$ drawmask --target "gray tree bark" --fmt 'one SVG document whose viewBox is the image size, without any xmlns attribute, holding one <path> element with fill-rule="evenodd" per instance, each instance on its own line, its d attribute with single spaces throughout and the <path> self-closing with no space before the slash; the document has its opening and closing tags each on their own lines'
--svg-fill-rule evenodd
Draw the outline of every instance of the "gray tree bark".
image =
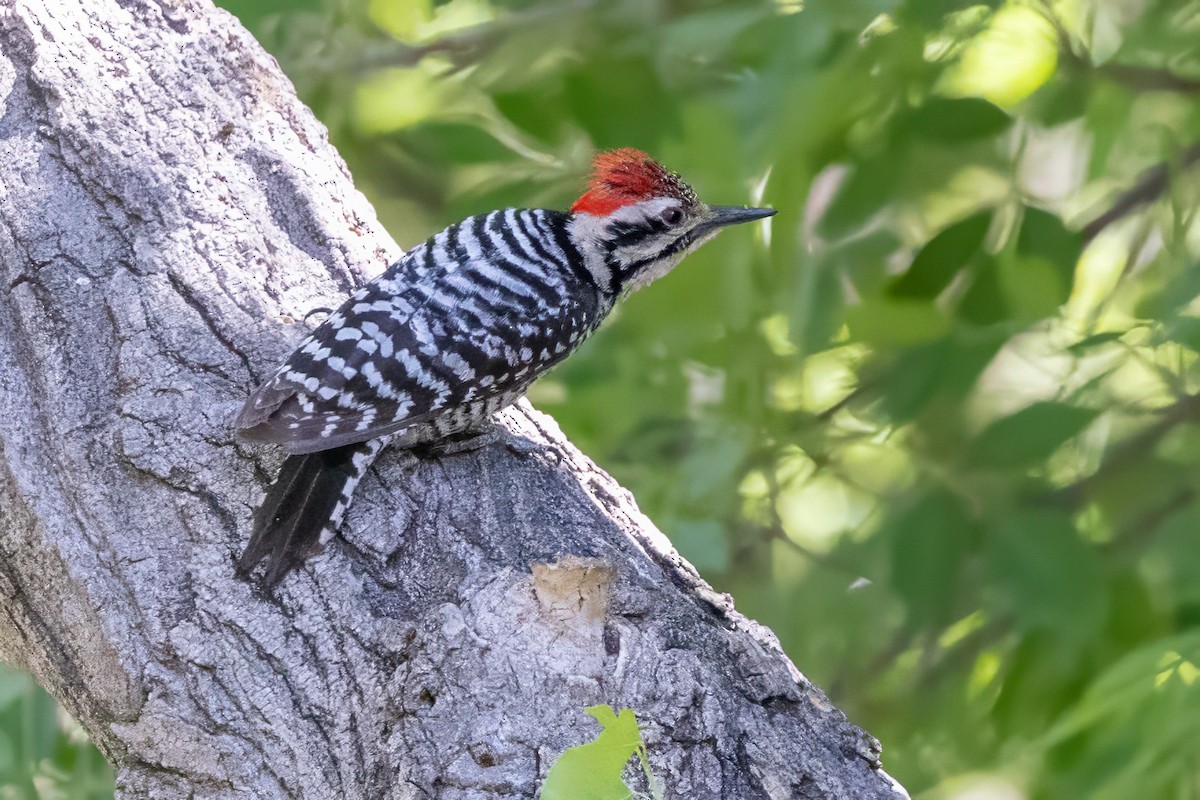
<svg viewBox="0 0 1200 800">
<path fill-rule="evenodd" d="M 878 743 L 855 727 L 787 660 L 770 632 L 741 616 L 697 576 L 615 482 L 570 446 L 550 420 L 523 405 L 504 415 L 505 437 L 546 446 L 545 455 L 517 455 L 503 443 L 431 463 L 391 452 L 361 488 L 343 536 L 271 594 L 232 574 L 255 508 L 281 457 L 237 442 L 228 424 L 249 390 L 304 336 L 307 310 L 332 305 L 398 253 L 317 123 L 270 58 L 231 16 L 200 0 L 0 0 L 0 281 L 0 610 L 0 656 L 31 671 L 76 716 L 116 768 L 122 797 L 531 798 L 557 755 L 598 732 L 582 708 L 599 702 L 637 710 L 654 771 L 670 798 L 889 798 L 906 796 L 880 768 Z"/>
</svg>

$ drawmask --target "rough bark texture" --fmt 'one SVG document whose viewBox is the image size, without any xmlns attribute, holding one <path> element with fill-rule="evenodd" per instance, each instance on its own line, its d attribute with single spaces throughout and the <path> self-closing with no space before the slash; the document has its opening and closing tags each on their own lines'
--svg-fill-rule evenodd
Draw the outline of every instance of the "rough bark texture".
<svg viewBox="0 0 1200 800">
<path fill-rule="evenodd" d="M 769 632 L 739 615 L 683 562 L 619 486 L 571 447 L 548 419 L 522 405 L 503 420 L 509 446 L 522 438 L 551 449 L 520 456 L 502 441 L 475 453 L 422 463 L 401 452 L 386 456 L 360 491 L 344 536 L 272 594 L 233 577 L 233 564 L 279 454 L 237 444 L 228 424 L 250 388 L 302 338 L 305 311 L 332 304 L 397 253 L 316 122 L 273 62 L 234 20 L 202 0 L 0 0 L 0 281 L 0 601 L 0 655 L 30 670 L 77 716 L 118 770 L 119 791 L 126 797 L 532 797 L 557 754 L 598 732 L 582 709 L 598 702 L 637 709 L 654 769 L 670 798 L 903 797 L 879 766 L 879 745 L 852 725 L 788 661 Z"/>
</svg>

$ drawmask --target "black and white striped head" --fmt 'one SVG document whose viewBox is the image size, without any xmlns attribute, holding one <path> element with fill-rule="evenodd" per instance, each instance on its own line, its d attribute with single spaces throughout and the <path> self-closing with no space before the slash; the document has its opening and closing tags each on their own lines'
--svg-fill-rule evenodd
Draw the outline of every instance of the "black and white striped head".
<svg viewBox="0 0 1200 800">
<path fill-rule="evenodd" d="M 684 256 L 717 234 L 725 226 L 765 218 L 776 213 L 773 209 L 707 205 L 698 200 L 694 191 L 678 174 L 669 171 L 640 150 L 624 148 L 598 154 L 593 163 L 593 171 L 588 190 L 572 205 L 570 231 L 596 281 L 616 296 L 641 288 L 669 272 Z"/>
</svg>

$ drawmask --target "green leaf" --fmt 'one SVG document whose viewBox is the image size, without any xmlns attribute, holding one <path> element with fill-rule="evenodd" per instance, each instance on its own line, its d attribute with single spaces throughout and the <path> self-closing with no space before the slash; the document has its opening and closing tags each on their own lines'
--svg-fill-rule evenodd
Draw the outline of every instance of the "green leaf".
<svg viewBox="0 0 1200 800">
<path fill-rule="evenodd" d="M 644 745 L 634 712 L 625 708 L 617 715 L 609 705 L 596 705 L 584 710 L 600 723 L 603 729 L 593 742 L 567 749 L 552 766 L 541 791 L 541 800 L 632 800 L 633 794 L 620 777 L 625 765 L 635 753 L 644 752 Z"/>
<path fill-rule="evenodd" d="M 1127 654 L 1092 682 L 1081 701 L 1044 736 L 1048 743 L 1060 742 L 1110 719 L 1124 725 L 1147 702 L 1166 691 L 1178 688 L 1180 683 L 1185 688 L 1196 687 L 1188 693 L 1194 705 L 1200 698 L 1200 685 L 1196 681 L 1196 665 L 1200 664 L 1200 630 L 1158 640 Z M 1193 717 L 1192 726 L 1200 725 L 1200 719 Z"/>
<path fill-rule="evenodd" d="M 475 124 L 437 120 L 428 120 L 414 125 L 404 131 L 400 141 L 411 156 L 424 162 L 433 163 L 480 164 L 492 162 L 501 164 L 512 157 L 512 151 L 497 140 L 492 133 Z"/>
<path fill-rule="evenodd" d="M 415 41 L 419 39 L 422 26 L 428 24 L 433 16 L 430 0 L 408 0 L 408 2 L 399 3 L 392 0 L 370 0 L 367 4 L 369 17 L 374 23 L 394 37 L 403 41 Z"/>
<path fill-rule="evenodd" d="M 1200 607 L 1200 536 L 1196 535 L 1200 528 L 1200 512 L 1195 505 L 1190 505 L 1167 517 L 1156 531 L 1151 550 L 1146 555 L 1147 568 L 1163 576 L 1160 583 L 1172 593 L 1178 604 Z"/>
<path fill-rule="evenodd" d="M 1004 297 L 1009 319 L 1018 322 L 1027 322 L 1045 318 L 1056 313 L 1057 309 L 1068 300 L 1070 283 L 1061 279 L 1061 271 L 1050 261 L 1041 257 L 1021 257 L 1006 253 L 997 260 L 995 275 Z"/>
<path fill-rule="evenodd" d="M 1012 615 L 1023 629 L 1044 629 L 1069 643 L 1081 643 L 1096 633 L 1106 617 L 1108 596 L 1101 562 L 1094 548 L 1082 540 L 1065 514 L 1053 509 L 1013 509 L 990 520 L 984 550 L 990 582 L 990 601 L 998 612 Z"/>
<path fill-rule="evenodd" d="M 902 351 L 887 370 L 881 382 L 884 387 L 882 405 L 893 422 L 906 422 L 921 413 L 934 398 L 946 394 L 950 403 L 957 407 L 1004 342 L 1002 337 L 990 335 L 967 337 L 949 337 Z"/>
<path fill-rule="evenodd" d="M 1093 76 L 1091 70 L 1067 71 L 1060 70 L 1050 82 L 1034 95 L 1029 112 L 1030 117 L 1040 122 L 1043 127 L 1050 128 L 1069 122 L 1085 115 L 1092 90 Z"/>
<path fill-rule="evenodd" d="M 1014 120 L 1000 108 L 981 98 L 933 98 L 911 114 L 907 127 L 913 136 L 939 143 L 952 144 L 996 135 L 1010 126 Z"/>
<path fill-rule="evenodd" d="M 950 226 L 931 239 L 917 254 L 908 270 L 896 279 L 887 290 L 890 295 L 900 297 L 932 299 L 941 293 L 959 272 L 979 252 L 991 221 L 991 210 L 978 213 Z"/>
<path fill-rule="evenodd" d="M 1084 242 L 1081 233 L 1069 230 L 1058 216 L 1035 207 L 1025 207 L 1016 245 L 1017 253 L 1026 258 L 1042 259 L 1054 266 L 1065 287 L 1070 287 L 1074 278 L 1076 264 L 1083 250 Z"/>
<path fill-rule="evenodd" d="M 497 109 L 506 119 L 534 137 L 544 141 L 552 141 L 559 135 L 567 116 L 562 110 L 564 102 L 562 94 L 555 85 L 536 84 L 530 87 L 523 87 L 519 90 L 505 91 L 499 90 L 491 97 Z"/>
<path fill-rule="evenodd" d="M 890 419 L 896 422 L 906 422 L 916 416 L 943 386 L 947 359 L 953 345 L 944 339 L 904 350 L 899 354 L 884 376 L 882 382 L 886 389 L 883 393 L 882 406 Z"/>
<path fill-rule="evenodd" d="M 970 271 L 971 284 L 958 305 L 957 314 L 964 321 L 981 326 L 991 325 L 1007 321 L 1010 313 L 1001 278 L 999 265 L 993 256 L 980 253 L 975 260 Z"/>
<path fill-rule="evenodd" d="M 1162 337 L 1168 340 L 1180 343 L 1194 351 L 1200 352 L 1200 318 L 1188 315 L 1178 315 L 1166 322 L 1162 329 Z"/>
<path fill-rule="evenodd" d="M 949 622 L 955 610 L 953 602 L 962 562 L 976 536 L 973 523 L 956 497 L 944 492 L 936 492 L 923 498 L 913 507 L 890 523 L 892 546 L 892 585 L 905 601 L 911 623 L 916 627 L 935 626 Z"/>
<path fill-rule="evenodd" d="M 636 146 L 656 151 L 655 143 L 661 140 L 664 134 L 679 127 L 678 106 L 657 77 L 657 70 L 647 54 L 628 58 L 609 57 L 567 72 L 564 76 L 567 104 L 570 112 L 589 133 L 597 144 L 604 147 Z M 637 86 L 637 91 L 629 91 L 630 86 Z"/>
<path fill-rule="evenodd" d="M 886 156 L 862 162 L 852 167 L 850 173 L 839 187 L 835 196 L 820 218 L 818 225 L 819 232 L 824 239 L 839 239 L 852 233 L 863 226 L 891 202 L 891 197 L 899 180 L 898 154 L 893 153 Z"/>
<path fill-rule="evenodd" d="M 1064 443 L 1080 433 L 1099 413 L 1094 410 L 1049 401 L 1036 403 L 990 425 L 975 440 L 970 447 L 968 461 L 973 467 L 1010 469 L 1031 467 L 1045 460 Z"/>
<path fill-rule="evenodd" d="M 1010 2 L 998 10 L 992 17 L 987 28 L 965 47 L 959 61 L 944 73 L 941 87 L 948 95 L 985 97 L 1003 108 L 1012 108 L 1034 92 L 1052 76 L 1057 66 L 1058 54 L 1057 32 L 1047 16 L 1037 9 Z"/>
<path fill-rule="evenodd" d="M 881 298 L 869 298 L 862 303 L 846 310 L 846 321 L 854 338 L 869 344 L 894 348 L 932 341 L 949 331 L 950 322 L 937 308 L 927 303 L 908 300 L 889 300 Z"/>
</svg>

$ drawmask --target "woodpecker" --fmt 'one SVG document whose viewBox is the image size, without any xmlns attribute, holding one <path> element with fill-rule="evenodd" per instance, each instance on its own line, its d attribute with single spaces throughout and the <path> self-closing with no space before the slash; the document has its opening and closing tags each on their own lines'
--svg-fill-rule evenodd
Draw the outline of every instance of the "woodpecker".
<svg viewBox="0 0 1200 800">
<path fill-rule="evenodd" d="M 358 483 L 385 444 L 412 449 L 463 440 L 488 427 L 490 416 L 517 400 L 535 379 L 563 360 L 599 326 L 619 299 L 665 275 L 686 255 L 727 226 L 773 216 L 773 209 L 705 205 L 682 179 L 639 150 L 624 148 L 597 154 L 586 191 L 568 211 L 508 209 L 471 217 L 442 231 L 403 256 L 378 277 L 352 293 L 247 400 L 234 425 L 245 440 L 281 444 L 288 457 L 254 517 L 250 541 L 237 565 L 244 576 L 265 560 L 265 582 L 272 587 L 338 530 Z"/>
</svg>

